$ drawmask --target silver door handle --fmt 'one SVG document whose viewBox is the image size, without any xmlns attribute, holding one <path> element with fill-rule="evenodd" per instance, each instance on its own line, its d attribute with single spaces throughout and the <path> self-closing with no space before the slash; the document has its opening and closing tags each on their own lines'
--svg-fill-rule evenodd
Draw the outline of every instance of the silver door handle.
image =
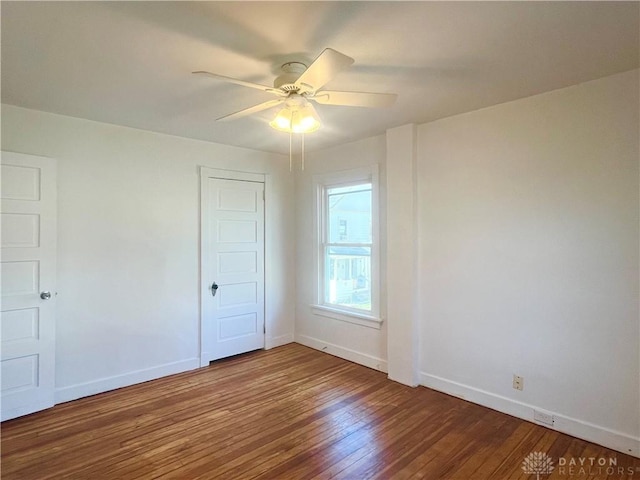
<svg viewBox="0 0 640 480">
<path fill-rule="evenodd" d="M 49 300 L 51 297 L 51 292 L 47 291 L 44 291 L 40 293 L 40 298 L 44 300 Z"/>
<path fill-rule="evenodd" d="M 214 282 L 211 286 L 212 296 L 215 297 L 217 290 L 220 287 L 217 285 L 218 284 Z"/>
</svg>

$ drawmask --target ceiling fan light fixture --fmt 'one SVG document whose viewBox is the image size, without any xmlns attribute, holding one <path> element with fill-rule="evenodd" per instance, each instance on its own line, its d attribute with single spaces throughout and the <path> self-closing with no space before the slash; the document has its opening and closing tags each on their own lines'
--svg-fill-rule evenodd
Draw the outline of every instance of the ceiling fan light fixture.
<svg viewBox="0 0 640 480">
<path fill-rule="evenodd" d="M 274 118 L 269 124 L 273 128 L 277 130 L 286 132 L 290 131 L 291 123 L 292 112 L 289 108 L 284 108 L 280 110 Z"/>
<path fill-rule="evenodd" d="M 273 128 L 277 130 L 289 133 L 310 133 L 319 129 L 321 125 L 319 117 L 311 105 L 307 103 L 300 107 L 296 105 L 292 106 L 288 105 L 281 109 L 269 124 Z"/>
<path fill-rule="evenodd" d="M 294 112 L 292 116 L 292 121 L 291 128 L 294 133 L 309 133 L 317 131 L 320 128 L 321 124 L 320 120 L 315 110 L 311 105 L 307 104 L 299 110 Z"/>
</svg>

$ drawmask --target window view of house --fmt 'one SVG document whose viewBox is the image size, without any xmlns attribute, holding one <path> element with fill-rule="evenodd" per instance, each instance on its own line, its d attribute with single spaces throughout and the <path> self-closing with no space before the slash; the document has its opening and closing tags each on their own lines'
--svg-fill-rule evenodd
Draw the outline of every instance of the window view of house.
<svg viewBox="0 0 640 480">
<path fill-rule="evenodd" d="M 372 236 L 372 183 L 363 183 L 356 185 L 326 189 L 326 229 L 327 241 L 324 254 L 325 266 L 325 303 L 353 308 L 371 312 L 371 258 Z"/>
</svg>

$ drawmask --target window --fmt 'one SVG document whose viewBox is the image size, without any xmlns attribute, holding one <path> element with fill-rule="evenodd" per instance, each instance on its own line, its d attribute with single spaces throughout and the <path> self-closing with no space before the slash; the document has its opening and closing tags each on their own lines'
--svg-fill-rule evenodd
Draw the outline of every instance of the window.
<svg viewBox="0 0 640 480">
<path fill-rule="evenodd" d="M 372 237 L 371 227 L 372 209 L 372 186 L 369 182 L 346 186 L 328 187 L 324 189 L 325 216 L 325 237 L 322 242 L 322 257 L 325 265 L 323 279 L 324 304 L 350 308 L 371 312 L 371 259 Z M 347 232 L 347 222 L 351 227 Z"/>
<path fill-rule="evenodd" d="M 313 306 L 315 313 L 355 323 L 379 327 L 378 256 L 377 167 L 365 168 L 315 177 L 317 192 L 316 212 L 317 216 L 317 275 L 318 295 L 317 304 Z"/>
</svg>

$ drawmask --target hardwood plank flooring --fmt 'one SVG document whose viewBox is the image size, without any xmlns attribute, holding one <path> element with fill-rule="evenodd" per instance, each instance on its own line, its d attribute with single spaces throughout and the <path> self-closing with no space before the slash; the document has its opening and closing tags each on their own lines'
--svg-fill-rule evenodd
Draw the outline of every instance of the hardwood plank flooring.
<svg viewBox="0 0 640 480">
<path fill-rule="evenodd" d="M 542 452 L 551 457 L 555 467 L 551 475 L 540 475 L 540 479 L 640 479 L 640 460 L 422 387 L 411 388 L 389 381 L 384 374 L 296 344 L 292 344 L 272 350 L 255 352 L 216 362 L 205 368 L 58 405 L 51 409 L 1 424 L 2 480 L 97 479 L 330 479 L 525 479 L 537 477 L 523 472 L 523 460 L 532 452 Z M 561 456 L 569 463 L 591 458 L 618 462 L 614 469 L 557 465 Z"/>
</svg>

